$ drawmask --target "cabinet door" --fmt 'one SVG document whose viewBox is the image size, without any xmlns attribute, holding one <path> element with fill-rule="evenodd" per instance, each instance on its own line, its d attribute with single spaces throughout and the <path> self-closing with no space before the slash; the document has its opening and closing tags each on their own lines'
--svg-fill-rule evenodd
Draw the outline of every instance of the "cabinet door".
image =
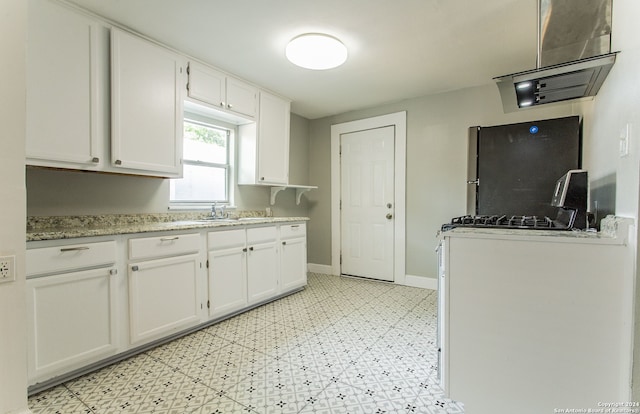
<svg viewBox="0 0 640 414">
<path fill-rule="evenodd" d="M 190 97 L 217 107 L 226 108 L 225 80 L 226 76 L 222 73 L 211 69 L 193 62 L 189 62 L 189 77 L 188 96 Z"/>
<path fill-rule="evenodd" d="M 268 184 L 287 184 L 289 171 L 289 144 L 290 122 L 290 103 L 276 96 L 261 91 L 260 96 L 260 103 L 258 129 L 258 161 L 257 182 Z"/>
<path fill-rule="evenodd" d="M 97 269 L 31 279 L 26 281 L 28 322 L 28 371 L 30 383 L 39 382 L 76 369 L 114 354 L 117 349 L 115 276 L 111 276 L 109 268 Z"/>
<path fill-rule="evenodd" d="M 257 89 L 254 87 L 246 83 L 234 78 L 228 77 L 226 83 L 227 109 L 234 112 L 254 118 L 256 114 L 257 100 Z"/>
<path fill-rule="evenodd" d="M 192 326 L 199 322 L 199 302 L 197 276 L 198 254 L 182 256 L 136 263 L 129 266 L 130 331 L 132 344 L 147 342 Z"/>
<path fill-rule="evenodd" d="M 280 263 L 281 291 L 284 292 L 307 285 L 306 243 L 306 238 L 296 238 L 296 239 L 281 240 Z"/>
<path fill-rule="evenodd" d="M 222 316 L 244 308 L 247 304 L 246 254 L 246 248 L 242 247 L 236 247 L 234 248 L 210 251 L 208 254 L 209 276 L 209 314 L 211 318 Z"/>
<path fill-rule="evenodd" d="M 107 60 L 107 47 L 100 48 L 99 36 L 106 29 L 84 16 L 77 14 L 65 7 L 49 1 L 38 0 L 30 3 L 28 24 L 27 73 L 27 107 L 26 150 L 27 164 L 54 167 L 85 169 L 95 169 L 103 163 L 102 155 L 104 134 L 99 128 L 99 112 L 107 103 L 99 100 L 98 88 L 105 88 L 103 75 L 98 66 L 98 59 Z"/>
<path fill-rule="evenodd" d="M 178 55 L 129 33 L 113 28 L 111 32 L 112 73 L 112 164 L 116 167 L 143 171 L 143 174 L 176 177 L 181 175 L 183 112 L 183 61 Z"/>
<path fill-rule="evenodd" d="M 278 257 L 277 246 L 275 242 L 270 242 L 248 246 L 247 256 L 247 267 L 248 301 L 250 305 L 273 297 L 278 293 Z"/>
</svg>

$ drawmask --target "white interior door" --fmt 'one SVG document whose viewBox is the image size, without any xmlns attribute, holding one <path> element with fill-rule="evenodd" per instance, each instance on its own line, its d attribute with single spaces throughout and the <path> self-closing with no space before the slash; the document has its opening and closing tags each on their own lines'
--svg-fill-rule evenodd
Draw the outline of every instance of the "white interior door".
<svg viewBox="0 0 640 414">
<path fill-rule="evenodd" d="M 351 275 L 389 281 L 394 281 L 394 210 L 395 206 L 394 193 L 394 165 L 395 129 L 392 125 L 382 128 L 377 128 L 348 133 L 341 135 L 341 236 L 342 256 L 341 273 Z"/>
</svg>

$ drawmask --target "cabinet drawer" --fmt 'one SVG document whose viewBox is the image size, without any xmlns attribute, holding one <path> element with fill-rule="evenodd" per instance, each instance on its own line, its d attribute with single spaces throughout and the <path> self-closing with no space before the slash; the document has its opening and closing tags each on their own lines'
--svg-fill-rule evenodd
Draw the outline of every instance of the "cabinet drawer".
<svg viewBox="0 0 640 414">
<path fill-rule="evenodd" d="M 116 260 L 116 245 L 115 241 L 107 241 L 109 242 L 88 243 L 32 249 L 26 251 L 26 275 L 31 276 L 64 272 L 102 266 L 108 266 L 114 264 Z"/>
<path fill-rule="evenodd" d="M 180 234 L 178 235 L 168 235 L 156 237 L 133 239 L 129 239 L 129 257 L 131 260 L 170 256 L 198 252 L 200 249 L 200 234 Z"/>
<path fill-rule="evenodd" d="M 265 242 L 274 241 L 277 239 L 277 231 L 275 226 L 271 226 L 267 227 L 256 227 L 247 229 L 247 243 L 250 244 Z"/>
<path fill-rule="evenodd" d="M 229 230 L 213 232 L 208 232 L 208 237 L 207 244 L 208 250 L 218 250 L 224 248 L 240 247 L 245 245 L 246 241 L 246 234 L 244 229 L 239 229 L 235 230 Z"/>
<path fill-rule="evenodd" d="M 306 225 L 303 223 L 296 223 L 298 224 L 280 225 L 280 239 L 286 239 L 302 237 L 306 237 Z"/>
</svg>

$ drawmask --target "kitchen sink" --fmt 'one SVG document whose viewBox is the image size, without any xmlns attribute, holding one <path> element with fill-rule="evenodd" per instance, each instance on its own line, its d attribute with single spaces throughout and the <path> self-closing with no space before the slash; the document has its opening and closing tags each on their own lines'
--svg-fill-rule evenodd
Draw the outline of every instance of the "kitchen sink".
<svg viewBox="0 0 640 414">
<path fill-rule="evenodd" d="M 264 220 L 268 218 L 262 217 L 241 217 L 215 218 L 210 218 L 195 220 L 192 221 L 205 223 L 208 222 L 242 222 L 253 221 Z"/>
</svg>

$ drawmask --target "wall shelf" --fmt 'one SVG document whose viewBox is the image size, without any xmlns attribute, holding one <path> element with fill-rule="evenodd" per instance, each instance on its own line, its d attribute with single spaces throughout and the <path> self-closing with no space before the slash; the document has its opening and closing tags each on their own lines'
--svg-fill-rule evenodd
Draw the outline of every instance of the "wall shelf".
<svg viewBox="0 0 640 414">
<path fill-rule="evenodd" d="M 275 204 L 276 195 L 281 191 L 291 188 L 296 189 L 296 204 L 299 205 L 300 203 L 302 194 L 309 191 L 313 189 L 317 189 L 317 186 L 292 185 L 287 185 L 285 186 L 272 186 L 271 191 L 270 204 L 273 205 Z"/>
</svg>

